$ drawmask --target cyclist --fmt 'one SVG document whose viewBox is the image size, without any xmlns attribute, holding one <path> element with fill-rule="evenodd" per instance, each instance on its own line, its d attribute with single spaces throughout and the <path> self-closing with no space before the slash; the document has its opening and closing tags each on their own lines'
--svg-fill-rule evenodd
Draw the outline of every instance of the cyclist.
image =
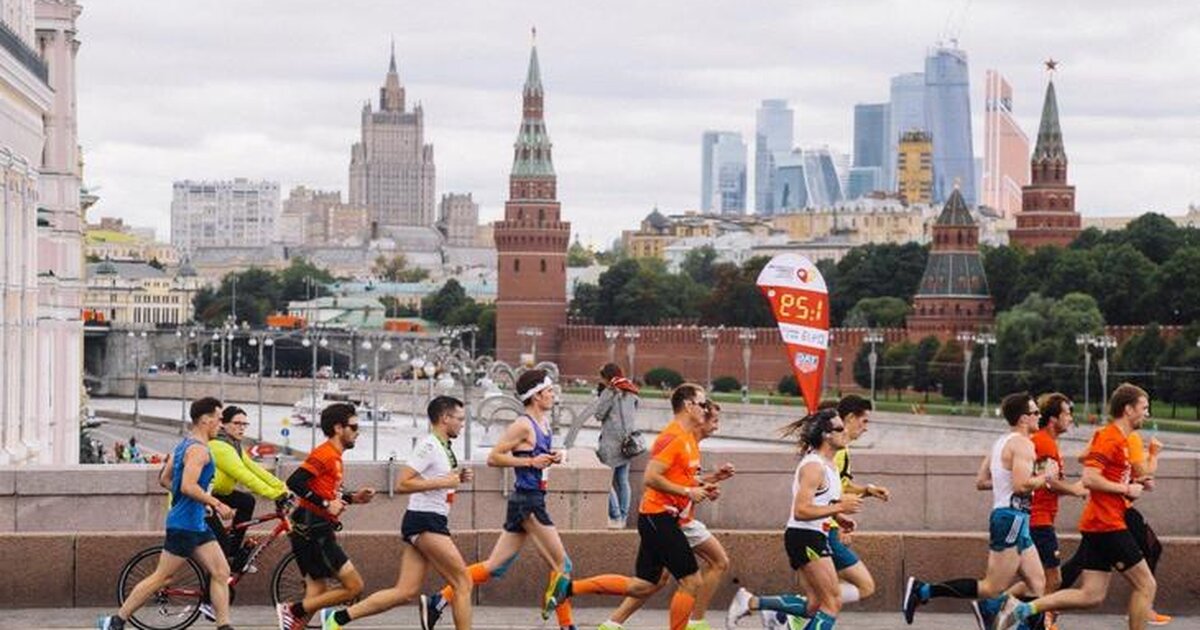
<svg viewBox="0 0 1200 630">
<path fill-rule="evenodd" d="M 168 469 L 159 478 L 171 477 L 170 508 L 166 518 L 166 534 L 163 549 L 154 573 L 142 580 L 134 587 L 117 613 L 100 619 L 98 625 L 101 630 L 121 630 L 133 614 L 156 592 L 167 585 L 189 556 L 194 558 L 209 574 L 210 595 L 218 630 L 232 630 L 229 620 L 229 566 L 212 531 L 205 523 L 205 506 L 211 508 L 223 518 L 232 518 L 233 510 L 206 491 L 216 471 L 206 444 L 217 435 L 222 402 L 210 396 L 193 402 L 190 408 L 192 431 L 174 450 Z"/>
<path fill-rule="evenodd" d="M 242 447 L 241 442 L 249 423 L 244 409 L 231 405 L 224 409 L 221 416 L 221 424 L 217 437 L 207 443 L 216 467 L 211 492 L 215 497 L 236 511 L 230 530 L 225 530 L 219 519 L 210 515 L 208 522 L 220 540 L 233 570 L 241 570 L 247 554 L 242 544 L 247 530 L 238 526 L 252 519 L 255 505 L 254 494 L 279 503 L 288 497 L 288 490 L 284 482 L 261 467 Z M 251 491 L 247 492 L 235 489 L 239 484 Z"/>
</svg>

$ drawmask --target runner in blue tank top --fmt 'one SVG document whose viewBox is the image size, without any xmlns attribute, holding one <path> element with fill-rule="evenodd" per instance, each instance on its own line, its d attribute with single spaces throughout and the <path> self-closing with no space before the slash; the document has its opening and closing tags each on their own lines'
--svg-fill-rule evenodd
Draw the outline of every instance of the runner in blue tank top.
<svg viewBox="0 0 1200 630">
<path fill-rule="evenodd" d="M 166 537 L 156 570 L 135 586 L 116 615 L 101 618 L 97 626 L 102 630 L 121 630 L 132 615 L 155 593 L 164 587 L 190 556 L 208 572 L 210 587 L 210 602 L 215 615 L 218 630 L 232 630 L 229 620 L 229 566 L 215 535 L 205 522 L 206 508 L 212 508 L 224 521 L 233 518 L 234 510 L 207 492 L 216 470 L 206 443 L 218 435 L 222 403 L 213 397 L 195 400 L 191 405 L 192 431 L 174 450 L 160 475 L 160 482 L 171 490 L 171 503 L 166 520 Z"/>
</svg>

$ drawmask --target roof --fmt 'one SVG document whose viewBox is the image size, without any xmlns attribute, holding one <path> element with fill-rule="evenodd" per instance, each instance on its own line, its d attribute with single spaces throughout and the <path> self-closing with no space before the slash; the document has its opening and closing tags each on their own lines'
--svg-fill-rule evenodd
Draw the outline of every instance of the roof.
<svg viewBox="0 0 1200 630">
<path fill-rule="evenodd" d="M 148 264 L 137 262 L 116 262 L 107 260 L 99 263 L 88 263 L 87 268 L 87 276 L 91 277 L 99 275 L 115 275 L 121 278 L 129 279 L 162 278 L 168 277 L 167 273 Z"/>
<path fill-rule="evenodd" d="M 936 226 L 974 226 L 975 222 L 959 189 L 955 188 L 946 203 L 936 222 Z"/>
<path fill-rule="evenodd" d="M 1054 85 L 1052 79 L 1048 84 L 1045 97 L 1037 139 L 1032 161 L 1066 161 L 1067 157 L 1065 152 L 1059 118 Z"/>
</svg>

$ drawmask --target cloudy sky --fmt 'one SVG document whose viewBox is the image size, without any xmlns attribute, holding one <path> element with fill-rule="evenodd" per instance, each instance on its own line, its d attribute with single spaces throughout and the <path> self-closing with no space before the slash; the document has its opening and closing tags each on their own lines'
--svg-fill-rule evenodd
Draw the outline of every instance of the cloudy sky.
<svg viewBox="0 0 1200 630">
<path fill-rule="evenodd" d="M 1086 216 L 1156 210 L 1178 215 L 1200 198 L 1200 3 L 1188 0 L 1141 3 L 1111 0 L 1081 2 L 929 0 L 857 0 L 853 2 L 688 0 L 591 2 L 554 0 L 324 1 L 242 1 L 80 0 L 79 123 L 88 185 L 100 187 L 101 201 L 89 216 L 117 216 L 167 235 L 172 180 L 244 177 L 278 180 L 286 191 L 296 184 L 346 191 L 350 145 L 358 136 L 361 104 L 378 96 L 392 38 L 408 100 L 425 104 L 426 141 L 434 143 L 438 192 L 473 192 L 485 220 L 501 216 L 529 49 L 531 24 L 536 26 L 563 212 L 583 241 L 603 245 L 656 206 L 675 212 L 698 207 L 701 133 L 706 129 L 736 129 L 752 144 L 755 109 L 763 98 L 787 98 L 795 111 L 797 144 L 851 149 L 853 104 L 886 101 L 890 75 L 921 70 L 925 51 L 942 37 L 955 36 L 969 55 L 976 154 L 982 153 L 982 99 L 984 70 L 996 68 L 1013 83 L 1016 113 L 1027 133 L 1034 136 L 1046 78 L 1040 62 L 1050 56 L 1063 61 L 1055 82 L 1078 207 Z"/>
</svg>

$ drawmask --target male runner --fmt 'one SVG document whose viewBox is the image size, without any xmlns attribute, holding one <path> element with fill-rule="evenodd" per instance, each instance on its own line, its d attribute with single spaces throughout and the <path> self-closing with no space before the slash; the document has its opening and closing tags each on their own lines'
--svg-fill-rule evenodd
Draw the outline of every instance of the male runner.
<svg viewBox="0 0 1200 630">
<path fill-rule="evenodd" d="M 459 435 L 466 418 L 463 402 L 450 396 L 438 396 L 429 403 L 427 412 L 431 425 L 430 434 L 416 447 L 411 461 L 401 467 L 396 486 L 397 493 L 412 494 L 401 524 L 402 537 L 405 543 L 397 582 L 394 587 L 376 592 L 348 608 L 325 616 L 323 630 L 338 630 L 352 621 L 383 612 L 417 599 L 428 568 L 432 566 L 455 590 L 451 605 L 457 630 L 471 629 L 472 613 L 470 601 L 471 583 L 464 560 L 451 538 L 447 518 L 458 486 L 473 479 L 470 468 L 460 468 L 449 442 Z"/>
<path fill-rule="evenodd" d="M 238 569 L 245 560 L 243 544 L 247 529 L 236 526 L 252 519 L 255 505 L 254 494 L 273 501 L 285 500 L 289 492 L 284 482 L 261 467 L 242 447 L 241 443 L 249 423 L 245 411 L 232 405 L 223 409 L 218 435 L 208 445 L 216 468 L 211 491 L 214 496 L 236 511 L 229 531 L 225 530 L 218 519 L 210 517 L 209 524 L 220 540 L 233 569 Z M 235 489 L 238 483 L 250 490 L 253 494 Z"/>
<path fill-rule="evenodd" d="M 834 409 L 822 409 L 787 426 L 785 434 L 798 434 L 803 455 L 794 475 L 792 504 L 785 534 L 785 547 L 792 569 L 803 573 L 804 596 L 789 594 L 756 597 L 743 587 L 736 592 L 727 614 L 726 627 L 730 629 L 737 625 L 738 620 L 757 610 L 779 611 L 794 617 L 808 617 L 809 621 L 803 626 L 805 630 L 831 630 L 841 609 L 841 594 L 827 534 L 828 520 L 857 512 L 863 503 L 862 495 L 842 495 L 842 482 L 833 462 L 833 455 L 848 444 L 845 426 Z"/>
<path fill-rule="evenodd" d="M 1011 598 L 997 620 L 997 627 L 1005 630 L 1037 613 L 1095 607 L 1104 601 L 1111 579 L 1111 570 L 1115 568 L 1132 586 L 1128 616 L 1130 630 L 1144 630 L 1147 626 L 1156 588 L 1156 581 L 1142 552 L 1127 525 L 1125 515 L 1129 500 L 1135 500 L 1142 495 L 1144 484 L 1132 480 L 1128 435 L 1142 426 L 1149 408 L 1148 394 L 1139 387 L 1126 383 L 1118 387 L 1110 397 L 1109 410 L 1112 419 L 1109 425 L 1095 433 L 1084 457 L 1083 485 L 1090 491 L 1080 522 L 1081 542 L 1076 554 L 1082 570 L 1079 588 L 1066 588 L 1029 603 L 1013 604 Z M 1064 586 L 1070 577 L 1064 569 Z"/>
<path fill-rule="evenodd" d="M 276 609 L 281 630 L 299 630 L 305 626 L 309 617 L 320 610 L 352 600 L 360 594 L 363 587 L 362 578 L 336 540 L 336 532 L 341 526 L 338 518 L 348 505 L 369 503 L 376 491 L 369 487 L 352 492 L 342 490 L 343 472 L 342 453 L 355 445 L 359 428 L 355 406 L 337 402 L 321 411 L 321 429 L 328 439 L 316 448 L 287 480 L 287 487 L 298 497 L 299 505 L 291 514 L 292 530 L 289 536 L 298 567 L 305 579 L 306 593 L 303 601 L 278 603 Z M 340 583 L 332 589 L 327 581 L 334 577 Z"/>
<path fill-rule="evenodd" d="M 1026 391 L 1005 396 L 1001 402 L 1001 410 L 1012 431 L 997 440 L 983 461 L 977 479 L 977 489 L 993 491 L 993 507 L 990 517 L 990 537 L 987 569 L 984 579 L 963 578 L 940 583 L 926 583 L 914 577 L 908 579 L 903 598 L 902 610 L 906 623 L 911 625 L 917 607 L 935 597 L 946 597 L 974 600 L 992 598 L 1004 592 L 1019 573 L 1032 597 L 1043 594 L 1045 579 L 1039 556 L 1029 533 L 1029 512 L 1033 491 L 1048 485 L 1049 481 L 1058 476 L 1058 466 L 1052 462 L 1047 463 L 1042 474 L 1034 475 L 1035 448 L 1029 436 L 1036 431 L 1040 411 L 1035 401 Z M 975 606 L 976 622 L 986 630 L 986 620 L 981 617 L 979 607 Z"/>
<path fill-rule="evenodd" d="M 705 565 L 701 572 L 702 584 L 697 593 L 695 605 L 686 630 L 708 630 L 712 628 L 705 619 L 707 608 L 729 564 L 728 554 L 719 541 L 710 533 L 705 524 L 696 518 L 692 508 L 685 519 L 681 519 L 680 526 L 697 558 L 704 561 Z M 625 622 L 645 604 L 646 597 L 626 597 L 611 617 L 599 626 L 599 630 L 621 630 Z M 698 441 L 702 441 L 719 431 L 721 405 L 710 400 L 704 423 Z M 701 485 L 718 483 L 732 477 L 736 473 L 733 464 L 727 463 L 715 472 L 700 479 Z M 667 585 L 670 578 L 665 569 L 653 592 L 657 592 Z M 671 423 L 663 430 L 680 431 L 682 425 Z"/>
<path fill-rule="evenodd" d="M 1132 431 L 1128 437 L 1130 462 L 1133 478 L 1144 484 L 1147 491 L 1153 491 L 1158 465 L 1158 457 L 1163 447 L 1162 442 L 1152 436 L 1148 444 L 1142 438 L 1138 431 Z M 1156 573 L 1157 566 L 1163 551 L 1163 547 L 1156 534 L 1140 511 L 1129 500 L 1125 516 L 1127 526 L 1140 548 L 1152 574 Z M 1166 625 L 1172 621 L 1172 617 L 1158 612 L 1154 609 L 1153 602 L 1147 625 L 1159 626 Z"/>
<path fill-rule="evenodd" d="M 205 522 L 205 508 L 211 508 L 225 520 L 233 517 L 233 510 L 206 491 L 216 471 L 206 444 L 217 435 L 220 423 L 221 403 L 215 398 L 205 397 L 195 401 L 190 405 L 191 432 L 174 450 L 160 478 L 170 477 L 171 503 L 166 519 L 166 537 L 156 570 L 134 587 L 117 613 L 100 619 L 97 626 L 102 630 L 121 630 L 133 614 L 160 589 L 167 585 L 190 556 L 202 566 L 209 576 L 210 599 L 218 630 L 232 630 L 229 620 L 229 565 L 214 533 Z"/>
</svg>

